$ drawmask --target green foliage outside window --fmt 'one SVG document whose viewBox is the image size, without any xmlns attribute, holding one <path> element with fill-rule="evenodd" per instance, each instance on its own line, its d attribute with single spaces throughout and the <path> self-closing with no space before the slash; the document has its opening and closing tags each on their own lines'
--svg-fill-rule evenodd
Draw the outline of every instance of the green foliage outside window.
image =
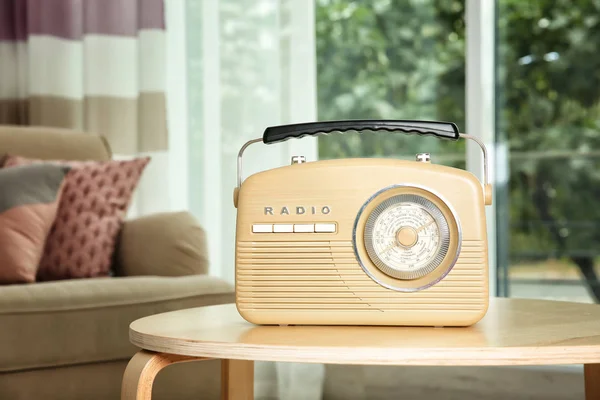
<svg viewBox="0 0 600 400">
<path fill-rule="evenodd" d="M 508 147 L 508 185 L 500 212 L 497 217 L 507 219 L 510 265 L 542 261 L 553 258 L 578 267 L 596 297 L 600 300 L 600 287 L 596 286 L 595 261 L 600 250 L 600 0 L 568 0 L 499 0 L 497 12 L 497 142 Z M 318 96 L 319 120 L 370 118 L 446 120 L 456 122 L 463 131 L 465 127 L 465 18 L 464 1 L 419 0 L 317 0 L 316 17 Z M 464 144 L 428 138 L 380 133 L 331 135 L 319 140 L 320 158 L 359 157 L 412 157 L 419 151 L 432 152 L 433 161 L 464 168 Z"/>
</svg>

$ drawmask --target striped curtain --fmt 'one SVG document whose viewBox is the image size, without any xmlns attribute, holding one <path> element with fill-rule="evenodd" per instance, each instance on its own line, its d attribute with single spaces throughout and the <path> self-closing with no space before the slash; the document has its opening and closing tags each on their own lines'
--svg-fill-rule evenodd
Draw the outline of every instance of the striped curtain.
<svg viewBox="0 0 600 400">
<path fill-rule="evenodd" d="M 151 156 L 152 160 L 145 172 L 135 204 L 138 214 L 168 208 L 168 193 L 153 188 L 165 187 L 168 165 L 165 93 L 165 39 L 164 6 L 162 0 L 0 0 L 0 124 L 32 125 L 71 128 L 105 136 L 117 157 L 123 158 L 142 154 Z"/>
</svg>

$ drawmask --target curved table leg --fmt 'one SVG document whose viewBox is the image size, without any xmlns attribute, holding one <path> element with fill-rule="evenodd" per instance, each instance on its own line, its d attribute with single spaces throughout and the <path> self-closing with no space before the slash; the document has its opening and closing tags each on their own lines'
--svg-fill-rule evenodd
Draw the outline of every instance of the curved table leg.
<svg viewBox="0 0 600 400">
<path fill-rule="evenodd" d="M 254 361 L 240 360 L 233 360 L 221 359 L 221 400 L 254 400 Z"/>
<path fill-rule="evenodd" d="M 593 400 L 600 399 L 600 364 L 585 364 L 584 367 L 585 400 Z"/>
<path fill-rule="evenodd" d="M 169 365 L 184 362 L 208 360 L 208 358 L 194 357 L 177 355 L 162 353 L 157 353 L 143 350 L 134 355 L 128 364 L 123 377 L 121 393 L 121 400 L 150 400 L 152 395 L 152 388 L 154 380 L 159 371 Z"/>
</svg>

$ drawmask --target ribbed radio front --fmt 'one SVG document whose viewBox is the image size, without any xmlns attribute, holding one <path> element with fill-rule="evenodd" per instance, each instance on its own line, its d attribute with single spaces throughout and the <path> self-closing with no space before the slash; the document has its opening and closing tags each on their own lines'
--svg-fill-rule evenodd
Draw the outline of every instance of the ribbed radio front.
<svg viewBox="0 0 600 400">
<path fill-rule="evenodd" d="M 458 261 L 448 275 L 435 285 L 420 291 L 403 293 L 385 288 L 374 281 L 363 271 L 357 262 L 351 241 L 297 241 L 283 242 L 277 241 L 237 242 L 236 288 L 237 300 L 240 310 L 264 311 L 287 310 L 307 311 L 311 310 L 328 311 L 371 310 L 377 312 L 411 310 L 436 311 L 474 311 L 484 309 L 483 296 L 487 296 L 487 290 L 482 290 L 482 285 L 487 284 L 485 278 L 485 244 L 478 240 L 463 240 Z"/>
</svg>

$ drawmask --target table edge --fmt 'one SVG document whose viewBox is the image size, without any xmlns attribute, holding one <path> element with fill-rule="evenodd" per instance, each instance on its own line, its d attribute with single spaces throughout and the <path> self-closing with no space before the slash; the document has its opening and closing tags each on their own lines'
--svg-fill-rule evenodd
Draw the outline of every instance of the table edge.
<svg viewBox="0 0 600 400">
<path fill-rule="evenodd" d="M 154 336 L 139 333 L 130 329 L 130 342 L 141 349 L 170 354 L 218 359 L 232 359 L 262 361 L 369 365 L 474 366 L 529 365 L 588 364 L 600 363 L 600 345 L 544 346 L 514 347 L 474 347 L 466 349 L 430 348 L 391 349 L 387 348 L 336 348 L 303 346 L 302 348 L 279 345 L 255 345 L 235 343 L 211 342 L 207 341 L 203 342 Z"/>
</svg>

